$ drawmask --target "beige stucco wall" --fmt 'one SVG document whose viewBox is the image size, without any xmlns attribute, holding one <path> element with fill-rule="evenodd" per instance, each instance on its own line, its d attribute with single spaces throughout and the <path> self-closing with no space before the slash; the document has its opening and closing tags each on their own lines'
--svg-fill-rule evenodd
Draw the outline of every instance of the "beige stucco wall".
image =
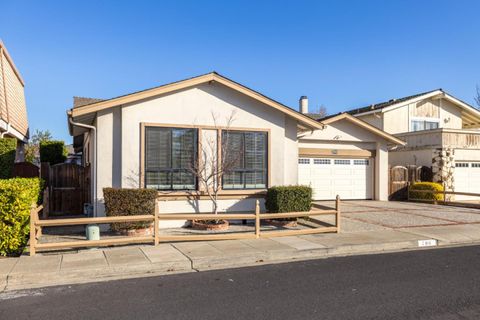
<svg viewBox="0 0 480 320">
<path fill-rule="evenodd" d="M 271 185 L 297 184 L 297 125 L 295 120 L 288 118 L 281 112 L 216 83 L 201 85 L 136 103 L 98 113 L 97 121 L 98 143 L 98 178 L 97 182 L 99 203 L 98 210 L 99 216 L 104 213 L 102 197 L 102 188 L 111 186 L 129 188 L 139 187 L 140 175 L 140 155 L 141 123 L 169 124 L 173 127 L 180 125 L 214 126 L 212 112 L 216 115 L 219 126 L 225 125 L 228 118 L 233 113 L 235 118 L 230 128 L 270 129 L 270 166 L 269 170 Z M 190 205 L 187 201 L 170 201 L 161 204 L 161 212 L 192 212 L 202 210 L 211 211 L 211 206 L 208 200 L 202 201 Z M 224 201 L 221 205 L 221 209 L 228 210 L 249 211 L 254 209 L 254 200 L 243 200 L 239 201 Z"/>
<path fill-rule="evenodd" d="M 388 144 L 386 140 L 379 136 L 347 120 L 341 120 L 328 125 L 325 129 L 312 132 L 304 133 L 299 135 L 299 148 L 337 149 L 367 150 L 376 152 L 375 163 L 375 186 L 374 194 L 376 200 L 388 201 Z"/>
<path fill-rule="evenodd" d="M 422 150 L 398 151 L 390 151 L 389 156 L 389 162 L 391 166 L 396 166 L 398 165 L 403 166 L 412 165 L 423 166 L 427 166 L 429 167 L 432 166 L 433 149 L 424 149 Z"/>
</svg>

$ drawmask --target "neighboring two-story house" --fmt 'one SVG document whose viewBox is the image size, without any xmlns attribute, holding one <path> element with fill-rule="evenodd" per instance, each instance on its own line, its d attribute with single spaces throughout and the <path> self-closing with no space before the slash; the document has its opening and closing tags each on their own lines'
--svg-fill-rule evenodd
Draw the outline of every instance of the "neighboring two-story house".
<svg viewBox="0 0 480 320">
<path fill-rule="evenodd" d="M 0 137 L 11 137 L 16 138 L 18 142 L 17 155 L 17 161 L 23 161 L 23 144 L 27 142 L 29 133 L 29 128 L 28 124 L 24 90 L 24 82 L 20 74 L 6 48 L 0 39 Z"/>
<path fill-rule="evenodd" d="M 405 146 L 397 146 L 389 149 L 389 165 L 394 166 L 399 165 L 403 166 L 412 165 L 432 167 L 434 181 L 445 183 L 448 190 L 454 190 L 458 192 L 480 192 L 480 111 L 468 104 L 452 96 L 441 89 L 392 100 L 349 111 L 348 113 L 384 131 L 394 135 L 407 143 Z"/>
</svg>

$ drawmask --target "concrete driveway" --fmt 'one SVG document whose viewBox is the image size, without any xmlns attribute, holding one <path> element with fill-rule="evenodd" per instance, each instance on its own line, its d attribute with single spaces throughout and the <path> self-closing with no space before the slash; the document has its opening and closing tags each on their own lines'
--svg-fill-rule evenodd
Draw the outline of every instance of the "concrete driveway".
<svg viewBox="0 0 480 320">
<path fill-rule="evenodd" d="M 480 227 L 480 209 L 458 207 L 406 202 L 389 202 L 365 200 L 357 201 L 342 201 L 341 205 L 342 229 L 343 232 L 353 232 L 370 231 L 386 229 L 409 229 L 448 226 L 473 225 Z M 321 208 L 332 208 L 335 203 L 328 201 L 320 201 L 315 203 L 315 206 Z"/>
</svg>

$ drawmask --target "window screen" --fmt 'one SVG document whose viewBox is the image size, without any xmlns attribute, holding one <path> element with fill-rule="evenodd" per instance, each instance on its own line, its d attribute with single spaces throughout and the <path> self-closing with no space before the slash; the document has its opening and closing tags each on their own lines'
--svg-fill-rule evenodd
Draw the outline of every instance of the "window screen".
<svg viewBox="0 0 480 320">
<path fill-rule="evenodd" d="M 192 172 L 197 155 L 197 129 L 153 127 L 147 127 L 145 133 L 145 187 L 161 190 L 194 190 L 196 187 L 196 180 L 195 176 Z"/>
<path fill-rule="evenodd" d="M 222 183 L 223 189 L 258 189 L 267 187 L 267 132 L 235 131 L 223 131 L 222 136 L 222 146 L 225 152 L 223 152 L 225 158 L 224 162 L 226 167 L 226 171 L 223 176 Z"/>
</svg>

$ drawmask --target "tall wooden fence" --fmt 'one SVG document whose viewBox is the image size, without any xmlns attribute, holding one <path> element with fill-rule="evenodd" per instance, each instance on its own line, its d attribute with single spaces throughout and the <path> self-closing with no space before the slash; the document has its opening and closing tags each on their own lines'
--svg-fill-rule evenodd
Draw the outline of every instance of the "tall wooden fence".
<svg viewBox="0 0 480 320">
<path fill-rule="evenodd" d="M 390 168 L 389 173 L 389 200 L 407 200 L 408 196 L 408 187 L 409 183 L 421 181 L 429 181 L 431 182 L 433 178 L 432 169 L 426 166 L 420 166 L 411 165 L 407 166 L 395 166 Z"/>
<path fill-rule="evenodd" d="M 40 168 L 37 166 L 31 163 L 27 162 L 19 162 L 14 164 L 13 171 L 13 177 L 32 178 L 39 177 L 40 175 Z"/>
<path fill-rule="evenodd" d="M 49 193 L 48 196 L 49 203 L 48 204 L 49 215 L 73 215 L 82 214 L 84 203 L 90 202 L 90 172 L 89 167 L 84 167 L 76 164 L 68 163 L 62 163 L 51 166 L 47 163 L 42 163 L 41 172 L 41 176 L 44 180 L 48 188 Z"/>
</svg>

